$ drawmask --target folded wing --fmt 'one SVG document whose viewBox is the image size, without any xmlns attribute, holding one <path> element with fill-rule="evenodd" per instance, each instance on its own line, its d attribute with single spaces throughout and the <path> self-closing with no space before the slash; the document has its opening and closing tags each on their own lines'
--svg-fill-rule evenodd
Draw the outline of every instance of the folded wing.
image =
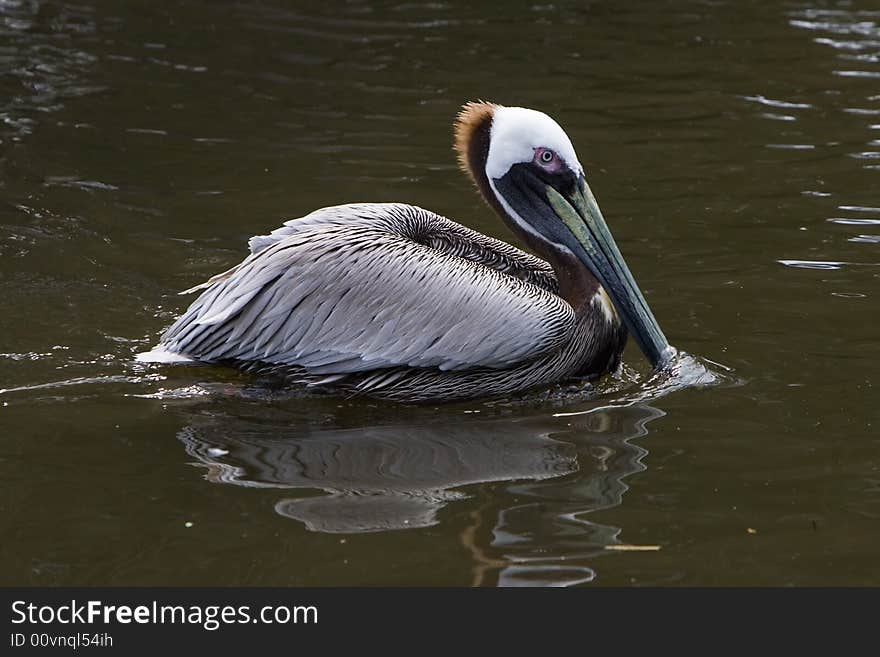
<svg viewBox="0 0 880 657">
<path fill-rule="evenodd" d="M 544 261 L 425 210 L 400 204 L 362 204 L 322 209 L 251 241 L 252 254 L 239 265 L 209 281 L 204 292 L 163 336 L 161 349 L 202 361 L 241 360 L 302 367 L 317 374 L 342 374 L 399 366 L 456 370 L 484 367 L 507 368 L 557 349 L 570 335 L 575 320 L 572 307 L 552 292 L 556 280 Z"/>
</svg>

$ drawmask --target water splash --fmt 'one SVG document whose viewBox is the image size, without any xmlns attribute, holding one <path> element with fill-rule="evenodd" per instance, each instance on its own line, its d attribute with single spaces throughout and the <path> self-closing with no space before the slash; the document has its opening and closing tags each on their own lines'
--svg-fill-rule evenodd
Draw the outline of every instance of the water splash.
<svg viewBox="0 0 880 657">
<path fill-rule="evenodd" d="M 726 384 L 740 385 L 742 381 L 733 375 L 734 370 L 728 366 L 706 359 L 701 359 L 684 352 L 679 351 L 666 369 L 651 374 L 647 379 L 643 380 L 640 374 L 626 367 L 622 368 L 616 379 L 612 381 L 610 390 L 605 390 L 603 394 L 592 399 L 603 403 L 585 410 L 555 412 L 553 417 L 565 417 L 583 415 L 613 408 L 645 404 L 679 391 L 694 388 L 703 388 Z M 719 373 L 715 368 L 725 371 Z"/>
</svg>

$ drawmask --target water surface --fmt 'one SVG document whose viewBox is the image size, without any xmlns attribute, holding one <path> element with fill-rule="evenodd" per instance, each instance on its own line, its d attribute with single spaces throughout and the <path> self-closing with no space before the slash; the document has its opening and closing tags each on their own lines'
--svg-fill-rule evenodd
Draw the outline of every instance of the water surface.
<svg viewBox="0 0 880 657">
<path fill-rule="evenodd" d="M 0 0 L 0 531 L 0 583 L 17 584 L 823 585 L 880 584 L 875 558 L 880 532 L 877 301 L 880 261 L 880 12 L 868 2 L 445 3 L 355 2 L 323 7 L 270 0 L 259 3 Z M 719 375 L 715 386 L 651 384 L 641 354 L 630 346 L 624 372 L 591 391 L 554 390 L 520 399 L 418 407 L 337 398 L 305 398 L 219 367 L 166 369 L 132 362 L 186 306 L 180 291 L 241 260 L 248 238 L 319 207 L 343 202 L 396 200 L 422 205 L 496 237 L 512 240 L 458 172 L 450 148 L 452 119 L 461 103 L 478 98 L 542 109 L 556 117 L 571 136 L 620 246 L 670 341 Z"/>
</svg>

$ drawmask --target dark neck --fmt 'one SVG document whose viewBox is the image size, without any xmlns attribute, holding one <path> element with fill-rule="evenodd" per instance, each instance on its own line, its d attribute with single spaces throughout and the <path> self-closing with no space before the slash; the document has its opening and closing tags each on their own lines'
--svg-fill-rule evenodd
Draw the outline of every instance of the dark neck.
<svg viewBox="0 0 880 657">
<path fill-rule="evenodd" d="M 496 201 L 493 205 L 509 229 L 527 245 L 531 251 L 549 263 L 556 275 L 559 286 L 559 296 L 564 299 L 578 312 L 587 309 L 599 287 L 599 283 L 586 266 L 570 250 L 558 246 L 521 229 L 518 225 L 500 206 Z"/>
</svg>

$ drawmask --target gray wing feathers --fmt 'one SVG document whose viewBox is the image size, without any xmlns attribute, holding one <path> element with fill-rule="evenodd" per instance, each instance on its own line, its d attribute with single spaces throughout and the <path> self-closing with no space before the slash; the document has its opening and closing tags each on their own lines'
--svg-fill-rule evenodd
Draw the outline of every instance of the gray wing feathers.
<svg viewBox="0 0 880 657">
<path fill-rule="evenodd" d="M 290 220 L 269 234 L 251 237 L 248 244 L 252 255 L 257 253 L 302 229 L 306 226 L 327 222 L 350 222 L 349 213 L 356 212 L 366 215 L 381 213 L 380 208 L 409 218 L 398 228 L 407 229 L 406 235 L 416 241 L 449 254 L 458 256 L 522 279 L 555 293 L 559 290 L 555 274 L 548 263 L 503 241 L 487 236 L 441 216 L 419 208 L 402 204 L 351 204 L 324 208 L 304 217 Z"/>
<path fill-rule="evenodd" d="M 395 204 L 366 204 L 327 208 L 286 224 L 259 242 L 251 241 L 252 254 L 238 266 L 218 277 L 161 339 L 167 349 L 203 360 L 232 359 L 301 366 L 317 374 L 338 374 L 401 366 L 454 370 L 478 367 L 504 368 L 536 357 L 558 346 L 568 337 L 574 324 L 573 308 L 542 286 L 501 271 L 511 264 L 541 273 L 543 261 L 419 208 Z M 446 229 L 447 243 L 478 239 L 495 242 L 517 253 L 501 252 L 495 268 L 429 245 L 431 235 L 442 237 Z"/>
</svg>

